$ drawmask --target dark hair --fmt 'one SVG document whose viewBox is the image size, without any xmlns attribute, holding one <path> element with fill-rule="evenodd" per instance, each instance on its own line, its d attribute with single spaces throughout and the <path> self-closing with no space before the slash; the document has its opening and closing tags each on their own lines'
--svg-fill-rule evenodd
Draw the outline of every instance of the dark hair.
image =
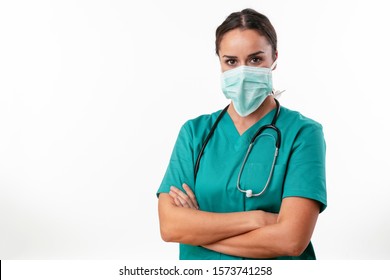
<svg viewBox="0 0 390 280">
<path fill-rule="evenodd" d="M 219 55 L 219 50 L 220 44 L 224 35 L 228 32 L 234 29 L 239 28 L 242 30 L 249 29 L 256 30 L 260 35 L 265 36 L 272 47 L 272 52 L 274 59 L 277 48 L 277 36 L 274 28 L 268 18 L 264 15 L 252 9 L 244 9 L 243 11 L 231 13 L 225 20 L 216 30 L 216 54 Z"/>
</svg>

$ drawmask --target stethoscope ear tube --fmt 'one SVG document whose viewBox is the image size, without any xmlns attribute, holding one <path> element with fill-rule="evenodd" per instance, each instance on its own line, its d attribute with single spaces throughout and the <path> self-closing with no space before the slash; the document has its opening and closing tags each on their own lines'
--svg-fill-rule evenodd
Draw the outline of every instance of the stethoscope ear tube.
<svg viewBox="0 0 390 280">
<path fill-rule="evenodd" d="M 206 138 L 198 155 L 195 166 L 194 171 L 194 181 L 196 181 L 196 179 L 200 163 L 201 158 L 203 154 L 205 148 L 215 130 L 217 126 L 217 125 L 223 116 L 226 112 L 229 106 L 228 104 L 222 111 L 217 118 L 211 129 Z"/>
</svg>

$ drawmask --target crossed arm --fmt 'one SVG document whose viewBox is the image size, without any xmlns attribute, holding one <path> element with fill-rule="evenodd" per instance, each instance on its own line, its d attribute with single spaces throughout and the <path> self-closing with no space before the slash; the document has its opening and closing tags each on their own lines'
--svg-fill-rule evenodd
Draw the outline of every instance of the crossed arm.
<svg viewBox="0 0 390 280">
<path fill-rule="evenodd" d="M 226 254 L 251 258 L 270 258 L 280 256 L 299 256 L 306 248 L 312 236 L 319 212 L 320 206 L 316 201 L 299 197 L 289 197 L 283 199 L 279 214 L 268 213 L 260 210 L 229 213 L 215 213 L 199 210 L 194 194 L 188 186 L 183 184 L 186 194 L 173 186 L 169 194 L 159 194 L 159 209 L 160 229 L 163 240 L 170 242 L 176 242 L 200 246 Z"/>
</svg>

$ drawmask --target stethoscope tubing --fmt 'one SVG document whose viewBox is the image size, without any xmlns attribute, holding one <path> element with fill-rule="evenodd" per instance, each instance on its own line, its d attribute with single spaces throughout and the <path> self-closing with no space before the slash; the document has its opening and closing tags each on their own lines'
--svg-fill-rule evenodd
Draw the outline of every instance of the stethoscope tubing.
<svg viewBox="0 0 390 280">
<path fill-rule="evenodd" d="M 229 106 L 228 104 L 219 115 L 216 120 L 206 138 L 198 155 L 195 166 L 194 171 L 194 175 L 195 181 L 197 176 L 201 158 L 203 154 L 205 148 L 215 130 L 218 124 L 223 116 L 226 112 Z"/>
<path fill-rule="evenodd" d="M 276 122 L 279 116 L 280 112 L 280 105 L 279 101 L 275 98 L 276 106 L 276 110 L 271 124 L 265 125 L 259 128 L 254 135 L 251 140 L 247 151 L 242 164 L 239 171 L 236 187 L 240 192 L 245 193 L 247 197 L 254 197 L 261 196 L 265 192 L 269 185 L 271 180 L 279 151 L 281 144 L 281 134 L 280 130 L 276 126 Z M 251 189 L 245 190 L 241 189 L 240 184 L 242 173 L 244 169 L 245 164 L 256 140 L 262 132 L 267 129 L 270 129 L 275 131 L 277 135 L 275 142 L 275 151 L 271 168 L 267 181 L 264 187 L 260 193 L 253 194 Z M 194 170 L 194 178 L 196 182 L 197 175 L 199 168 L 201 158 L 204 152 L 205 148 L 216 128 L 221 119 L 226 112 L 229 106 L 228 104 L 222 111 L 217 118 L 206 138 L 202 146 L 197 158 Z"/>
</svg>

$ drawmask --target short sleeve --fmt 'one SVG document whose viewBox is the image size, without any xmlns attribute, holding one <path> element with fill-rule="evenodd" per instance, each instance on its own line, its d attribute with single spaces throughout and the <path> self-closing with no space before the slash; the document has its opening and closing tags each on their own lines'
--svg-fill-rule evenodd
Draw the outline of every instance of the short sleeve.
<svg viewBox="0 0 390 280">
<path fill-rule="evenodd" d="M 189 131 L 188 122 L 181 127 L 181 128 L 174 147 L 166 172 L 164 176 L 161 184 L 157 192 L 157 196 L 161 193 L 167 193 L 170 191 L 170 187 L 173 186 L 182 189 L 182 184 L 185 183 L 192 188 L 194 184 L 194 165 L 192 141 L 192 137 Z"/>
<path fill-rule="evenodd" d="M 326 208 L 327 204 L 325 165 L 325 160 L 326 146 L 321 124 L 313 124 L 302 127 L 296 137 L 290 157 L 285 180 L 283 194 L 283 198 L 292 196 L 303 197 L 318 201 L 320 204 L 320 213 Z"/>
</svg>

